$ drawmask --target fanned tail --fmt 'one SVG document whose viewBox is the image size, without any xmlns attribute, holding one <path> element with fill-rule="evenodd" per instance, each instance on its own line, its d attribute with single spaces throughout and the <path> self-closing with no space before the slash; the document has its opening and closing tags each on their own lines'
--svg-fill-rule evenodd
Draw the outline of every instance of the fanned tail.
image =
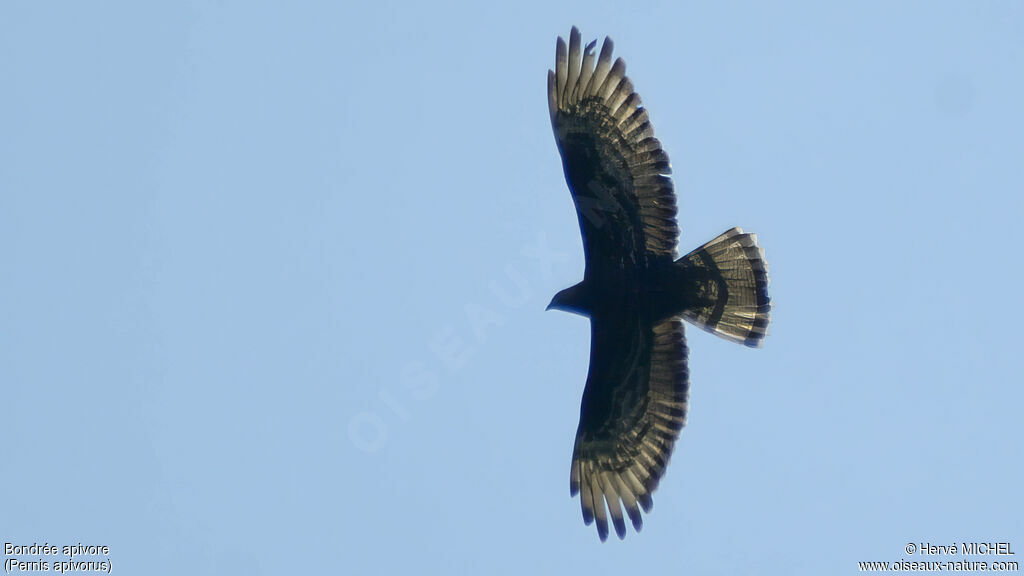
<svg viewBox="0 0 1024 576">
<path fill-rule="evenodd" d="M 771 305 L 767 290 L 768 282 L 768 266 L 762 249 L 758 246 L 755 234 L 745 233 L 739 228 L 732 228 L 677 261 L 687 279 L 687 306 L 681 316 L 697 326 L 718 336 L 753 347 L 759 347 L 767 334 Z"/>
</svg>

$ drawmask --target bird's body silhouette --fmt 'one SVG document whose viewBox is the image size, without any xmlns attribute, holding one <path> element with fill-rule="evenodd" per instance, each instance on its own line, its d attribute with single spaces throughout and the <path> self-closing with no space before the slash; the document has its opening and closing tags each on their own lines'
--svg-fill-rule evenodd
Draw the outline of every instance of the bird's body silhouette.
<svg viewBox="0 0 1024 576">
<path fill-rule="evenodd" d="M 668 157 L 661 146 L 620 59 L 611 62 L 613 43 L 606 37 L 595 65 L 595 41 L 582 48 L 579 31 L 573 26 L 568 44 L 558 37 L 555 70 L 548 73 L 548 93 L 551 122 L 580 225 L 586 260 L 584 280 L 556 294 L 549 307 L 588 316 L 591 323 L 591 355 L 570 471 L 570 494 L 580 494 L 584 522 L 595 521 L 601 541 L 608 537 L 609 517 L 620 539 L 625 535 L 625 515 L 638 531 L 642 525 L 640 510 L 650 512 L 653 492 L 658 485 L 687 416 L 689 386 L 686 344 L 682 318 L 723 338 L 758 347 L 766 334 L 770 311 L 767 264 L 754 236 L 735 227 L 677 260 L 677 206 Z"/>
</svg>

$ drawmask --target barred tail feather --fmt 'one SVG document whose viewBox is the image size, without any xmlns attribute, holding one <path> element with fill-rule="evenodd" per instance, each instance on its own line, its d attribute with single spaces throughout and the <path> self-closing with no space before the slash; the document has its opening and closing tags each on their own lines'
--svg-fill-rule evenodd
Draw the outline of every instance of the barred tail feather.
<svg viewBox="0 0 1024 576">
<path fill-rule="evenodd" d="M 762 249 L 758 246 L 755 234 L 745 233 L 739 228 L 732 228 L 677 261 L 689 280 L 687 289 L 692 292 L 687 299 L 690 303 L 681 316 L 697 326 L 721 337 L 753 347 L 759 347 L 767 334 L 771 305 L 767 290 L 768 282 L 768 266 Z"/>
</svg>

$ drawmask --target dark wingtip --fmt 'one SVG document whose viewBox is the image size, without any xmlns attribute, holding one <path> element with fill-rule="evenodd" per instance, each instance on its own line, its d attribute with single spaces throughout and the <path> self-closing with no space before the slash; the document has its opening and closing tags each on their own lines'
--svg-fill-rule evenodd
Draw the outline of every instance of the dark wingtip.
<svg viewBox="0 0 1024 576">
<path fill-rule="evenodd" d="M 653 501 L 649 492 L 638 497 L 638 500 L 642 508 L 645 513 L 649 513 L 653 506 Z"/>
<path fill-rule="evenodd" d="M 624 521 L 621 517 L 613 517 L 613 521 L 615 530 L 617 535 L 620 540 L 624 540 L 626 533 L 626 529 Z"/>
<path fill-rule="evenodd" d="M 609 532 L 608 526 L 606 520 L 598 519 L 597 526 L 598 534 L 601 542 L 606 542 Z"/>
</svg>

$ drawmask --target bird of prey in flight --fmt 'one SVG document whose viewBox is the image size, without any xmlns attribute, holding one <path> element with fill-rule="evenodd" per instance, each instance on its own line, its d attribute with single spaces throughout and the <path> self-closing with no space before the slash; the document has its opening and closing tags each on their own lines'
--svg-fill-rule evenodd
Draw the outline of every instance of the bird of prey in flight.
<svg viewBox="0 0 1024 576">
<path fill-rule="evenodd" d="M 590 365 L 583 396 L 570 473 L 570 492 L 579 495 L 585 524 L 595 521 L 600 540 L 608 538 L 609 517 L 620 540 L 626 534 L 623 509 L 637 531 L 642 527 L 641 509 L 647 512 L 687 416 L 689 383 L 683 319 L 726 339 L 756 348 L 764 341 L 769 321 L 768 267 L 755 235 L 734 227 L 677 260 L 677 206 L 669 162 L 621 60 L 612 60 L 613 41 L 608 37 L 595 57 L 596 40 L 582 47 L 580 32 L 573 26 L 568 44 L 560 36 L 557 41 L 555 70 L 548 72 L 548 100 L 552 127 L 578 217 L 586 261 L 583 281 L 557 293 L 548 307 L 589 317 L 591 328 Z"/>
</svg>

